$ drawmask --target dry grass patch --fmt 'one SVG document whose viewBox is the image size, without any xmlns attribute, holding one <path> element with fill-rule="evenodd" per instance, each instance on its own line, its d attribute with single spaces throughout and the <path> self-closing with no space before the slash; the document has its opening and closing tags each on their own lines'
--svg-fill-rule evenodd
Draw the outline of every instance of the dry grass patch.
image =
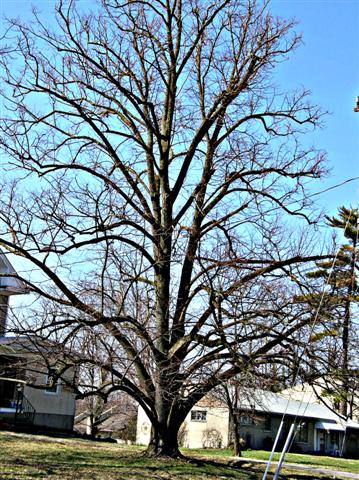
<svg viewBox="0 0 359 480">
<path fill-rule="evenodd" d="M 199 459 L 192 461 L 165 459 L 153 459 L 142 456 L 140 447 L 133 447 L 74 439 L 53 438 L 44 436 L 37 436 L 0 432 L 0 445 L 1 451 L 0 480 L 34 480 L 38 479 L 55 480 L 59 479 L 64 480 L 171 480 L 256 480 L 262 477 L 263 466 L 256 466 L 239 462 L 235 465 L 230 465 L 228 459 L 209 456 L 205 459 Z M 326 478 L 304 474 L 299 472 L 286 474 L 280 478 L 284 480 L 298 480 Z"/>
</svg>

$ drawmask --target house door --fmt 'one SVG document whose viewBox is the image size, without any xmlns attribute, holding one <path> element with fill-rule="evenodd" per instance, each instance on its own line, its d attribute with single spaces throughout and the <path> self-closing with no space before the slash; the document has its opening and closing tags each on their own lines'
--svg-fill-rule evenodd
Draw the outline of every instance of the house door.
<svg viewBox="0 0 359 480">
<path fill-rule="evenodd" d="M 325 452 L 325 430 L 317 430 L 317 450 L 321 452 Z"/>
</svg>

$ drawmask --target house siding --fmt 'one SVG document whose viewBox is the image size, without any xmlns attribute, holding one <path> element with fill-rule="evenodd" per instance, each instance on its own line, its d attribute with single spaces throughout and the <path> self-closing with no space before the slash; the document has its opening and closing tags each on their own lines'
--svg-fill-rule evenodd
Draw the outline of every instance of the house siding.
<svg viewBox="0 0 359 480">
<path fill-rule="evenodd" d="M 280 419 L 275 418 L 271 417 L 271 427 L 269 431 L 264 428 L 264 423 L 265 417 L 257 416 L 253 419 L 254 423 L 249 425 L 240 424 L 240 436 L 246 448 L 257 449 L 261 449 L 266 448 L 273 443 L 280 424 Z"/>
<path fill-rule="evenodd" d="M 186 448 L 224 448 L 228 446 L 229 428 L 229 414 L 228 409 L 224 407 L 212 406 L 206 407 L 203 403 L 193 408 L 192 410 L 208 412 L 205 421 L 191 419 L 191 411 L 187 416 L 181 428 L 179 435 L 179 443 Z M 136 438 L 136 443 L 144 445 L 149 445 L 151 434 L 151 425 L 150 421 L 142 407 L 139 406 L 138 411 Z"/>
<path fill-rule="evenodd" d="M 246 448 L 257 449 L 271 449 L 279 429 L 282 417 L 277 417 L 271 416 L 271 425 L 270 430 L 265 430 L 265 416 L 255 415 L 253 425 L 241 425 L 240 430 L 240 436 Z M 292 445 L 292 451 L 311 452 L 315 450 L 314 426 L 315 422 L 311 420 L 307 420 L 308 428 L 308 442 L 300 442 L 295 438 Z M 292 421 L 288 418 L 285 422 L 281 437 L 279 443 L 280 445 L 284 444 L 286 438 Z"/>
<path fill-rule="evenodd" d="M 229 432 L 229 413 L 227 408 L 219 407 L 212 407 L 207 409 L 203 406 L 193 408 L 194 411 L 207 411 L 206 421 L 191 420 L 191 411 L 187 416 L 183 425 L 183 437 L 181 442 L 183 447 L 190 448 L 225 448 L 228 446 Z"/>
<path fill-rule="evenodd" d="M 34 420 L 34 426 L 40 427 L 51 430 L 72 431 L 73 429 L 74 418 L 73 415 L 66 415 L 56 414 L 42 413 L 36 412 Z"/>
<path fill-rule="evenodd" d="M 136 443 L 142 445 L 148 445 L 150 441 L 151 435 L 151 423 L 143 408 L 139 405 L 138 410 L 136 433 Z"/>
<path fill-rule="evenodd" d="M 34 420 L 34 425 L 43 428 L 50 429 L 56 429 L 70 431 L 73 429 L 73 424 L 76 406 L 75 395 L 72 389 L 60 383 L 57 392 L 48 392 L 42 388 L 35 388 L 29 385 L 24 385 L 23 390 L 24 397 L 28 401 L 35 411 Z M 47 375 L 44 368 L 34 355 L 30 354 L 17 352 L 13 357 L 15 362 L 22 361 L 22 367 L 21 378 L 30 378 L 34 385 L 40 387 L 46 385 Z M 0 416 L 8 421 L 15 416 L 15 406 L 5 405 L 12 408 L 12 412 L 2 409 Z M 70 380 L 74 372 L 69 372 Z M 6 356 L 8 364 L 9 355 Z M 1 365 L 1 354 L 0 356 L 0 367 Z"/>
<path fill-rule="evenodd" d="M 75 400 L 73 392 L 60 385 L 58 393 L 48 393 L 44 390 L 32 388 L 27 385 L 24 389 L 24 394 L 30 402 L 38 414 L 61 415 L 70 415 L 74 416 L 75 412 Z"/>
</svg>

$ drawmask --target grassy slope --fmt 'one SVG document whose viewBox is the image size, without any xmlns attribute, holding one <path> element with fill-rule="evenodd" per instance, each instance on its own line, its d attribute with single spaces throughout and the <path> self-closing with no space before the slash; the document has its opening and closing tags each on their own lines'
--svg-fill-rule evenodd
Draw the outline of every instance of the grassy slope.
<svg viewBox="0 0 359 480">
<path fill-rule="evenodd" d="M 233 467 L 226 464 L 226 458 L 212 457 L 218 463 L 191 462 L 175 460 L 157 460 L 140 457 L 141 450 L 137 447 L 125 447 L 114 444 L 99 443 L 82 440 L 66 439 L 56 439 L 43 436 L 35 436 L 15 434 L 0 432 L 0 480 L 33 480 L 37 479 L 86 480 L 216 480 L 224 479 L 233 480 L 256 480 L 261 479 L 263 466 L 246 465 Z M 300 480 L 321 478 L 316 476 L 310 477 L 306 471 L 299 474 L 291 473 L 280 477 L 284 480 Z"/>
</svg>

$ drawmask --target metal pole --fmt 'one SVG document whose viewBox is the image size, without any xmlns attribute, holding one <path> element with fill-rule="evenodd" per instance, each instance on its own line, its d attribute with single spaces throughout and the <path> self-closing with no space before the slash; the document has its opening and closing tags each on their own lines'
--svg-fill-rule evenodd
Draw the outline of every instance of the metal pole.
<svg viewBox="0 0 359 480">
<path fill-rule="evenodd" d="M 275 474 L 273 478 L 273 480 L 278 480 L 281 469 L 290 443 L 295 425 L 295 423 L 293 423 L 290 428 L 285 444 L 283 448 Z"/>
<path fill-rule="evenodd" d="M 270 456 L 268 460 L 266 469 L 262 478 L 262 480 L 266 480 L 269 469 L 271 465 L 272 460 L 275 452 L 275 449 L 279 440 L 280 436 L 284 423 L 284 418 L 282 418 L 278 429 L 277 434 L 275 438 Z"/>
</svg>

